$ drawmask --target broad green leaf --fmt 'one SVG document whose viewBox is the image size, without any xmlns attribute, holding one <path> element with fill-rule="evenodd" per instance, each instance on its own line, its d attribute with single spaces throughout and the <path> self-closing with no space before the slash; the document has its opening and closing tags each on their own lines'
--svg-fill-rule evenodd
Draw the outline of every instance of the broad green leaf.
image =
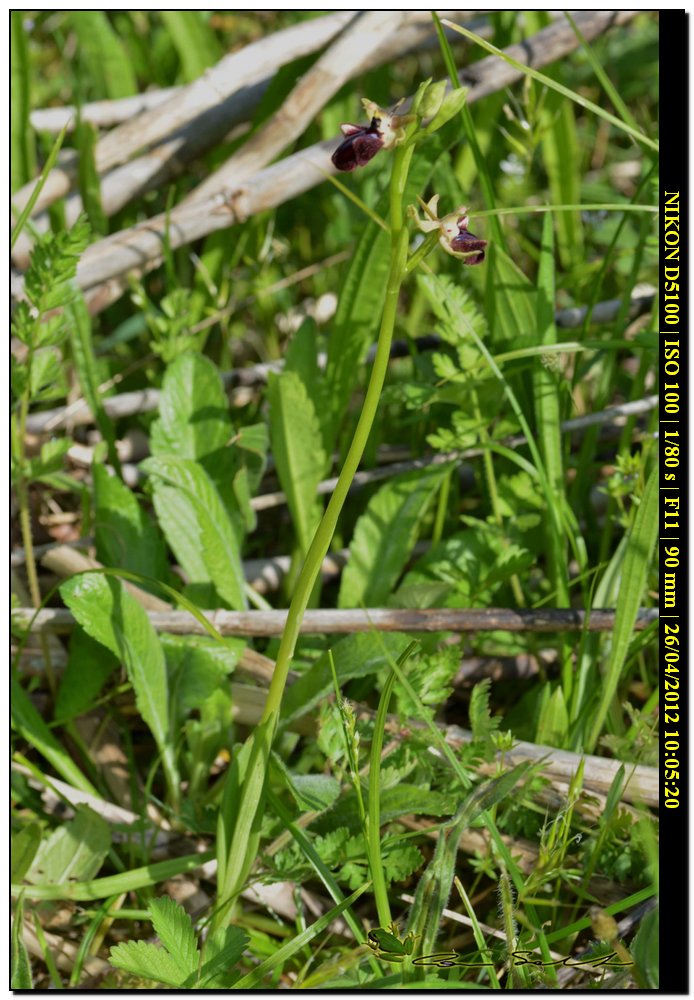
<svg viewBox="0 0 694 1000">
<path fill-rule="evenodd" d="M 39 823 L 32 822 L 21 828 L 18 832 L 11 835 L 11 882 L 18 883 L 23 880 L 33 861 L 41 842 L 41 827 Z"/>
<path fill-rule="evenodd" d="M 440 466 L 398 477 L 384 485 L 370 501 L 365 512 L 357 522 L 350 545 L 349 561 L 343 573 L 338 602 L 338 607 L 380 606 L 389 597 L 410 555 L 417 538 L 423 519 L 448 467 Z"/>
<path fill-rule="evenodd" d="M 70 720 L 86 712 L 92 708 L 103 687 L 118 665 L 118 659 L 78 626 L 73 630 L 70 640 L 67 665 L 61 677 L 55 708 L 55 720 L 62 721 Z"/>
<path fill-rule="evenodd" d="M 111 948 L 109 955 L 109 961 L 114 968 L 119 968 L 136 976 L 162 983 L 174 988 L 181 987 L 185 977 L 181 975 L 178 964 L 170 954 L 164 949 L 143 941 L 128 941 Z"/>
<path fill-rule="evenodd" d="M 158 638 L 143 607 L 123 586 L 120 581 L 97 572 L 90 572 L 70 578 L 60 588 L 63 599 L 85 631 L 106 647 L 123 662 L 134 690 L 138 711 L 150 729 L 161 753 L 171 792 L 175 793 L 177 786 L 173 735 L 169 728 L 167 678 L 164 657 Z"/>
<path fill-rule="evenodd" d="M 187 353 L 180 356 L 168 366 L 164 376 L 159 404 L 159 417 L 151 427 L 150 444 L 152 455 L 164 457 L 172 456 L 198 460 L 225 447 L 230 440 L 233 432 L 228 403 L 219 373 L 214 363 L 204 356 L 196 353 Z"/>
<path fill-rule="evenodd" d="M 95 520 L 94 529 L 97 557 L 104 565 L 124 569 L 166 582 L 170 578 L 165 544 L 159 530 L 141 506 L 132 490 L 100 464 L 95 462 L 92 466 L 94 493 Z"/>
<path fill-rule="evenodd" d="M 206 636 L 186 636 L 162 634 L 160 640 L 165 656 L 168 669 L 172 719 L 180 721 L 192 711 L 201 709 L 203 704 L 223 683 L 225 678 L 232 673 L 246 644 L 244 639 L 226 638 L 221 642 Z"/>
<path fill-rule="evenodd" d="M 380 635 L 366 633 L 351 635 L 335 643 L 331 650 L 340 687 L 350 679 L 374 674 L 388 665 L 390 659 L 397 659 L 409 643 L 408 637 L 399 633 L 388 633 Z M 322 700 L 333 687 L 329 652 L 325 652 L 285 693 L 282 705 L 282 723 L 286 724 L 309 711 Z"/>
<path fill-rule="evenodd" d="M 81 10 L 70 13 L 69 18 L 77 36 L 80 55 L 84 62 L 89 78 L 93 83 L 95 92 L 93 97 L 116 99 L 137 93 L 137 84 L 127 51 L 112 27 L 106 12 L 99 10 Z"/>
<path fill-rule="evenodd" d="M 21 686 L 13 672 L 11 678 L 10 704 L 12 725 L 30 745 L 42 755 L 68 783 L 99 798 L 99 794 L 54 736 L 34 706 L 25 690 Z"/>
<path fill-rule="evenodd" d="M 274 769 L 292 795 L 301 811 L 323 811 L 331 806 L 340 795 L 340 784 L 337 779 L 325 774 L 300 774 L 292 773 L 284 764 L 279 755 L 273 753 L 272 764 Z"/>
<path fill-rule="evenodd" d="M 592 752 L 597 743 L 612 700 L 617 690 L 633 633 L 633 627 L 640 605 L 658 534 L 658 500 L 659 494 L 657 465 L 654 465 L 646 484 L 626 546 L 621 583 L 617 604 L 610 660 L 603 678 L 600 699 L 585 748 L 588 752 Z"/>
<path fill-rule="evenodd" d="M 54 830 L 42 843 L 26 876 L 28 881 L 37 885 L 73 881 L 88 881 L 98 873 L 111 846 L 111 832 L 108 823 L 92 809 L 82 804 L 75 808 L 75 815 L 73 819 Z"/>
<path fill-rule="evenodd" d="M 255 496 L 265 470 L 269 443 L 267 426 L 263 423 L 244 426 L 235 434 L 233 448 L 233 464 L 232 489 L 234 506 L 227 502 L 227 508 L 234 522 L 238 521 L 237 536 L 241 537 L 246 532 L 255 530 L 257 519 L 249 501 Z M 210 462 L 206 460 L 205 464 L 209 468 Z"/>
<path fill-rule="evenodd" d="M 12 990 L 34 990 L 29 957 L 23 940 L 24 918 L 24 898 L 22 894 L 17 902 L 12 923 L 11 944 L 10 986 Z"/>
<path fill-rule="evenodd" d="M 215 486 L 201 465 L 191 459 L 168 457 L 147 459 L 140 467 L 151 477 L 155 509 L 169 544 L 192 584 L 213 584 L 221 600 L 227 607 L 238 610 L 246 608 L 245 583 L 237 539 L 226 510 Z"/>
<path fill-rule="evenodd" d="M 150 901 L 149 908 L 153 927 L 161 942 L 175 962 L 183 978 L 197 970 L 199 957 L 197 942 L 190 918 L 182 906 L 165 895 Z"/>
<path fill-rule="evenodd" d="M 314 406 L 297 374 L 287 371 L 277 375 L 270 374 L 267 393 L 270 404 L 270 440 L 280 482 L 286 495 L 301 553 L 306 555 L 320 518 L 321 508 L 316 495 L 316 489 L 325 472 L 327 460 L 322 444 L 321 430 Z"/>
</svg>

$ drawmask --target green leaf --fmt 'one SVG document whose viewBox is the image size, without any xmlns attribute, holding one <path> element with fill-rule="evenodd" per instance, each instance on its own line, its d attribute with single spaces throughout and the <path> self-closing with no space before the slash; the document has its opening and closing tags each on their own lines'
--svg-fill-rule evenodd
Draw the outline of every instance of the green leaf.
<svg viewBox="0 0 694 1000">
<path fill-rule="evenodd" d="M 199 955 L 196 939 L 191 920 L 182 906 L 166 895 L 150 901 L 149 908 L 153 927 L 161 942 L 173 959 L 183 978 L 197 971 Z"/>
<path fill-rule="evenodd" d="M 493 242 L 489 248 L 487 263 L 488 267 L 485 292 L 485 312 L 490 318 L 494 344 L 497 351 L 529 345 L 535 342 L 536 302 L 535 290 L 527 277 L 507 254 Z"/>
<path fill-rule="evenodd" d="M 366 633 L 350 635 L 339 641 L 327 652 L 322 655 L 285 693 L 282 704 L 282 721 L 285 725 L 315 707 L 333 687 L 330 660 L 331 652 L 340 686 L 348 680 L 373 674 L 398 657 L 410 642 L 404 634 L 390 633 L 376 636 Z"/>
<path fill-rule="evenodd" d="M 102 204 L 100 178 L 95 159 L 95 147 L 98 140 L 98 133 L 96 127 L 89 122 L 80 119 L 75 130 L 75 143 L 78 153 L 78 185 L 84 208 L 94 233 L 104 237 L 108 231 L 108 222 Z"/>
<path fill-rule="evenodd" d="M 561 526 L 561 512 L 566 505 L 565 490 L 565 475 L 563 465 L 559 381 L 557 376 L 541 358 L 542 363 L 536 364 L 533 373 L 533 386 L 539 441 L 545 468 L 555 502 L 546 521 L 547 545 L 552 583 L 556 592 L 558 606 L 568 606 L 568 567 L 566 557 L 566 547 Z M 537 343 L 548 346 L 556 344 L 555 307 L 555 275 L 553 222 L 551 212 L 544 217 L 537 294 Z"/>
<path fill-rule="evenodd" d="M 297 774 L 290 772 L 281 759 L 277 754 L 273 754 L 272 764 L 276 774 L 280 776 L 286 788 L 290 791 L 300 810 L 321 812 L 327 809 L 336 801 L 340 794 L 340 784 L 338 780 L 328 775 L 322 774 Z"/>
<path fill-rule="evenodd" d="M 213 584 L 221 600 L 227 607 L 238 610 L 246 608 L 245 583 L 237 539 L 226 510 L 215 486 L 201 465 L 187 458 L 162 457 L 146 459 L 140 466 L 152 479 L 154 506 L 168 542 L 192 584 Z"/>
<path fill-rule="evenodd" d="M 659 908 L 657 907 L 645 915 L 631 944 L 630 951 L 645 981 L 646 988 L 652 990 L 659 990 Z"/>
<path fill-rule="evenodd" d="M 111 832 L 108 823 L 88 806 L 80 805 L 75 807 L 75 815 L 72 820 L 54 830 L 42 843 L 26 876 L 28 882 L 39 885 L 61 882 L 91 880 L 98 873 L 111 846 Z"/>
<path fill-rule="evenodd" d="M 11 882 L 19 883 L 23 880 L 33 861 L 41 842 L 42 829 L 39 823 L 32 821 L 11 836 Z"/>
<path fill-rule="evenodd" d="M 13 671 L 11 678 L 11 719 L 13 728 L 19 732 L 55 769 L 68 783 L 99 798 L 99 794 L 55 738 L 43 719 L 37 711 L 26 692 L 21 686 Z"/>
<path fill-rule="evenodd" d="M 145 512 L 131 489 L 99 463 L 95 462 L 92 466 L 94 493 L 95 522 L 94 529 L 97 559 L 107 566 L 120 568 L 167 582 L 170 576 L 164 540 L 156 526 Z"/>
<path fill-rule="evenodd" d="M 224 679 L 232 673 L 246 644 L 244 639 L 226 638 L 220 642 L 207 636 L 186 636 L 162 634 L 160 640 L 165 656 L 168 670 L 172 717 L 175 725 L 191 712 L 200 709 L 205 701 L 218 689 L 224 685 Z"/>
<path fill-rule="evenodd" d="M 169 726 L 167 677 L 163 653 L 157 636 L 142 605 L 124 588 L 120 581 L 97 572 L 89 572 L 71 578 L 61 585 L 60 592 L 66 604 L 87 633 L 105 646 L 123 662 L 135 693 L 136 704 L 142 718 L 150 729 L 160 751 L 171 792 L 175 795 L 178 783 L 174 754 L 174 740 Z"/>
<path fill-rule="evenodd" d="M 69 19 L 77 36 L 79 54 L 84 61 L 88 80 L 93 81 L 94 97 L 116 99 L 137 93 L 137 84 L 127 51 L 112 27 L 106 13 L 99 10 L 81 10 L 70 13 Z"/>
<path fill-rule="evenodd" d="M 568 731 L 568 714 L 562 688 L 557 686 L 551 694 L 549 688 L 545 686 L 539 714 L 535 739 L 538 744 L 559 747 L 564 747 Z"/>
<path fill-rule="evenodd" d="M 593 717 L 593 724 L 586 742 L 586 750 L 591 753 L 598 740 L 612 700 L 616 692 L 633 634 L 633 628 L 645 587 L 658 533 L 658 466 L 654 465 L 641 498 L 632 529 L 629 534 L 624 559 L 621 584 L 617 604 L 610 660 L 603 678 L 600 701 Z"/>
<path fill-rule="evenodd" d="M 23 22 L 27 15 L 26 11 L 14 9 L 10 11 L 10 148 L 13 154 L 9 157 L 11 177 L 11 191 L 15 191 L 33 178 L 36 170 L 36 155 L 34 133 L 30 121 L 32 71 L 30 57 Z"/>
<path fill-rule="evenodd" d="M 326 452 L 331 452 L 346 408 L 355 386 L 356 373 L 365 359 L 371 344 L 375 339 L 385 294 L 389 261 L 389 234 L 373 221 L 369 220 L 353 253 L 340 290 L 337 310 L 333 322 L 329 341 L 326 374 L 326 412 L 321 414 L 321 421 L 329 427 L 324 436 Z M 415 197 L 425 186 L 441 151 L 438 137 L 432 137 L 413 162 L 403 197 L 403 205 L 415 201 Z M 384 196 L 378 206 L 379 213 L 382 217 L 388 210 L 388 197 Z"/>
<path fill-rule="evenodd" d="M 83 395 L 90 407 L 98 428 L 107 444 L 109 461 L 116 471 L 120 474 L 120 462 L 116 448 L 116 436 L 113 422 L 106 412 L 99 387 L 102 380 L 99 374 L 92 335 L 91 320 L 85 301 L 81 295 L 76 295 L 68 308 L 70 335 L 70 342 L 73 360 Z"/>
<path fill-rule="evenodd" d="M 519 781 L 529 770 L 530 764 L 524 763 L 495 778 L 482 782 L 467 795 L 453 819 L 441 826 L 433 858 L 419 881 L 408 924 L 407 930 L 422 935 L 421 954 L 434 953 L 437 938 L 455 875 L 458 846 L 461 835 L 471 824 L 478 815 L 508 796 Z"/>
<path fill-rule="evenodd" d="M 338 602 L 338 607 L 380 606 L 389 597 L 411 553 L 424 518 L 448 466 L 440 466 L 397 477 L 382 487 L 370 501 L 366 510 L 357 522 L 350 546 L 350 558 L 343 573 Z"/>
<path fill-rule="evenodd" d="M 212 361 L 198 353 L 187 353 L 180 356 L 168 366 L 163 381 L 159 404 L 159 418 L 151 425 L 150 444 L 152 455 L 166 457 L 171 456 L 199 460 L 227 446 L 233 434 L 228 403 L 218 370 Z"/>
<path fill-rule="evenodd" d="M 175 988 L 181 987 L 185 978 L 181 974 L 177 962 L 163 949 L 158 947 L 153 944 L 141 941 L 130 941 L 118 945 L 110 949 L 109 961 L 112 966 L 119 968 L 136 976 L 162 983 Z"/>
<path fill-rule="evenodd" d="M 216 63 L 224 53 L 221 49 L 214 33 L 204 21 L 207 12 L 195 10 L 160 10 L 160 14 L 169 32 L 181 62 L 184 80 L 188 82 L 195 80 L 208 68 Z"/>
<path fill-rule="evenodd" d="M 235 506 L 234 510 L 227 502 L 227 509 L 234 520 L 239 520 L 238 537 L 242 537 L 245 531 L 254 531 L 257 520 L 255 512 L 251 506 L 251 499 L 255 496 L 265 470 L 269 443 L 267 426 L 263 423 L 243 427 L 235 435 L 233 447 L 233 466 L 232 489 Z"/>
<path fill-rule="evenodd" d="M 499 727 L 501 719 L 497 717 L 492 717 L 490 707 L 491 679 L 487 678 L 474 686 L 470 697 L 469 714 L 470 724 L 474 742 L 486 742 Z"/>
<path fill-rule="evenodd" d="M 37 240 L 32 251 L 30 265 L 25 276 L 25 290 L 29 303 L 34 306 L 40 317 L 50 310 L 65 307 L 79 294 L 72 283 L 79 260 L 89 242 L 90 228 L 85 216 L 81 216 L 70 230 L 63 230 L 56 234 L 48 232 Z M 37 325 L 35 347 L 43 346 L 58 341 L 63 334 L 57 335 L 55 321 Z M 57 316 L 58 328 L 61 332 L 65 325 L 63 318 Z"/>
<path fill-rule="evenodd" d="M 61 677 L 55 707 L 55 719 L 63 722 L 73 719 L 93 708 L 96 700 L 105 684 L 118 666 L 118 659 L 78 626 L 73 630 L 70 640 L 67 664 Z"/>
<path fill-rule="evenodd" d="M 220 929 L 214 933 L 209 935 L 205 943 L 203 953 L 203 962 L 199 980 L 197 984 L 198 988 L 214 989 L 229 987 L 238 977 L 238 973 L 229 972 L 240 960 L 248 942 L 249 938 L 239 926 L 231 925 Z"/>
<path fill-rule="evenodd" d="M 16 907 L 12 924 L 11 943 L 11 961 L 10 974 L 11 980 L 10 985 L 12 990 L 33 990 L 33 985 L 30 962 L 26 948 L 23 941 L 24 915 L 24 897 L 20 894 Z"/>
<path fill-rule="evenodd" d="M 320 518 L 321 509 L 316 493 L 317 486 L 325 473 L 327 458 L 322 446 L 321 430 L 313 403 L 298 375 L 293 372 L 286 371 L 279 375 L 270 374 L 267 393 L 270 406 L 270 440 L 281 486 L 286 494 L 300 551 L 305 557 Z"/>
</svg>

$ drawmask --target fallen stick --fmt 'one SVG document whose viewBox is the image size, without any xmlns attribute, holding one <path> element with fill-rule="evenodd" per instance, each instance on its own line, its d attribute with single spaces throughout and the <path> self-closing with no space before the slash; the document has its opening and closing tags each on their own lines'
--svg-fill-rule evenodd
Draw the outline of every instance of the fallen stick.
<svg viewBox="0 0 694 1000">
<path fill-rule="evenodd" d="M 550 609 L 538 610 L 491 608 L 475 609 L 405 609 L 374 608 L 370 609 L 308 609 L 301 624 L 301 634 L 350 634 L 360 632 L 487 632 L 496 630 L 539 633 L 556 632 L 610 632 L 614 627 L 616 612 L 612 609 L 593 609 L 589 613 L 575 609 Z M 285 628 L 287 610 L 260 610 L 242 611 L 213 610 L 203 612 L 207 620 L 220 634 L 229 636 L 266 637 L 280 636 Z M 13 610 L 12 614 L 18 625 L 31 631 L 64 634 L 70 633 L 76 624 L 73 614 L 65 609 L 43 609 L 39 611 L 25 607 Z M 156 631 L 177 634 L 207 634 L 201 623 L 187 611 L 147 611 L 151 625 Z M 658 619 L 659 609 L 640 609 L 633 627 L 639 632 Z"/>
</svg>

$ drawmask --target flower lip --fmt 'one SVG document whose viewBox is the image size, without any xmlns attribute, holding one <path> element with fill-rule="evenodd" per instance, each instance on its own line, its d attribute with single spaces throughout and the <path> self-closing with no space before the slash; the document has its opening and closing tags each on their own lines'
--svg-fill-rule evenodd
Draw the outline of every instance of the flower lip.
<svg viewBox="0 0 694 1000">
<path fill-rule="evenodd" d="M 345 138 L 332 155 L 331 160 L 337 169 L 343 171 L 351 171 L 360 166 L 367 164 L 384 146 L 384 137 L 381 128 L 381 119 L 373 115 L 369 126 L 360 126 L 347 123 L 341 125 L 341 130 Z"/>
<path fill-rule="evenodd" d="M 446 252 L 460 259 L 467 265 L 475 265 L 483 263 L 487 242 L 468 231 L 467 207 L 461 206 L 454 212 L 441 217 L 437 215 L 439 195 L 434 195 L 427 204 L 418 198 L 425 215 L 424 220 L 418 217 L 415 210 L 413 214 L 420 229 L 427 233 L 439 230 L 439 243 Z"/>
</svg>

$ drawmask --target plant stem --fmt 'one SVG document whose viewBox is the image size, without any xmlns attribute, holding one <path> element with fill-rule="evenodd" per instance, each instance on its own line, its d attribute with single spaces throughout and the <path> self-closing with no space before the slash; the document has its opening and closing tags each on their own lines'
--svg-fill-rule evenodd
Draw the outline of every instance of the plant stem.
<svg viewBox="0 0 694 1000">
<path fill-rule="evenodd" d="M 353 439 L 335 488 L 312 542 L 297 581 L 279 648 L 274 671 L 261 722 L 278 715 L 289 669 L 303 617 L 310 595 L 333 536 L 341 510 L 362 457 L 376 414 L 387 369 L 400 289 L 405 272 L 407 245 L 407 233 L 402 224 L 402 198 L 412 150 L 395 150 L 391 182 L 391 261 L 385 300 L 375 358 L 361 413 Z"/>
<path fill-rule="evenodd" d="M 243 782 L 235 801 L 228 804 L 235 817 L 230 843 L 225 851 L 224 830 L 230 817 L 220 814 L 222 855 L 219 859 L 218 907 L 211 924 L 212 930 L 223 926 L 253 864 L 252 849 L 274 735 L 277 727 L 284 691 L 302 620 L 321 566 L 334 534 L 338 519 L 367 443 L 375 418 L 387 370 L 401 284 L 406 273 L 408 235 L 403 223 L 403 196 L 413 149 L 395 148 L 390 185 L 391 256 L 384 304 L 375 357 L 359 420 L 337 484 L 312 541 L 294 589 L 262 717 L 242 752 L 247 751 Z"/>
</svg>

